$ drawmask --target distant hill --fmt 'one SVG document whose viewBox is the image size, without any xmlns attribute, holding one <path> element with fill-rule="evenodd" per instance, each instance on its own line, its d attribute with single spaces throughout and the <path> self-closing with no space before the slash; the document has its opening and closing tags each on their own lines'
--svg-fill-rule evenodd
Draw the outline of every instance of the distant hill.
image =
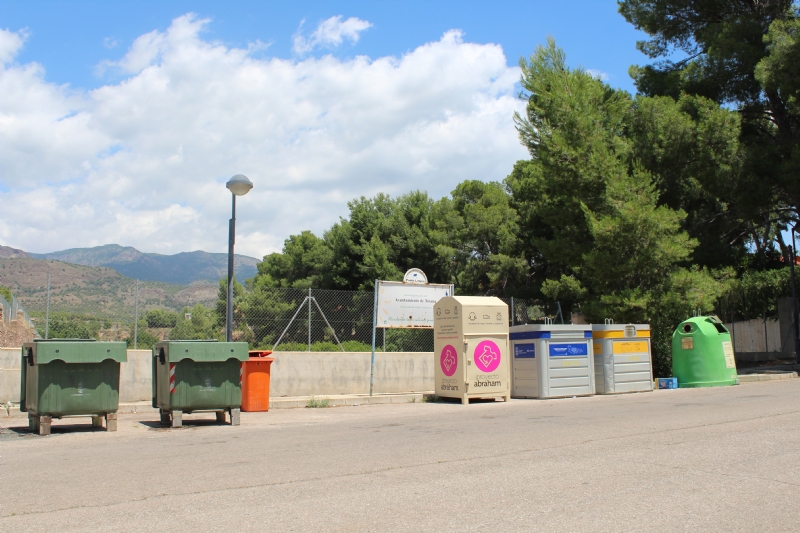
<svg viewBox="0 0 800 533">
<path fill-rule="evenodd" d="M 135 305 L 135 280 L 122 275 L 115 270 L 104 266 L 86 266 L 28 257 L 0 258 L 0 284 L 8 287 L 29 314 L 44 313 L 46 306 L 47 273 L 51 275 L 51 303 L 50 308 L 52 312 L 70 312 L 104 318 L 133 320 Z M 179 310 L 185 306 L 192 306 L 198 303 L 208 306 L 215 306 L 219 282 L 199 281 L 186 286 L 161 282 L 148 281 L 139 283 L 139 309 L 141 314 L 153 308 Z"/>
<path fill-rule="evenodd" d="M 31 253 L 0 245 L 0 258 L 28 258 L 55 260 L 78 265 L 109 267 L 130 278 L 176 284 L 187 285 L 196 281 L 207 280 L 216 282 L 227 274 L 227 253 L 210 253 L 202 251 L 184 252 L 173 255 L 166 255 L 151 253 L 144 253 L 132 247 L 125 247 L 115 244 L 89 248 L 78 248 L 42 254 Z M 234 255 L 235 277 L 241 281 L 254 276 L 257 270 L 258 259 L 241 255 Z"/>
<path fill-rule="evenodd" d="M 27 253 L 21 250 L 5 246 L 0 245 L 0 258 L 22 258 L 31 257 Z"/>
</svg>

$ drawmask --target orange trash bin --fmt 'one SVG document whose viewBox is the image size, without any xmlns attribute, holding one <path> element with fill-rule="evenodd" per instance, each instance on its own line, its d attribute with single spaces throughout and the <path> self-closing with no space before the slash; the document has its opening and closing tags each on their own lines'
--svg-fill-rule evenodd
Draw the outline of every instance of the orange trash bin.
<svg viewBox="0 0 800 533">
<path fill-rule="evenodd" d="M 242 363 L 242 399 L 241 410 L 245 412 L 261 412 L 268 411 L 269 407 L 270 383 L 270 367 L 275 358 L 267 357 L 273 352 L 269 351 L 249 351 L 249 360 Z"/>
</svg>

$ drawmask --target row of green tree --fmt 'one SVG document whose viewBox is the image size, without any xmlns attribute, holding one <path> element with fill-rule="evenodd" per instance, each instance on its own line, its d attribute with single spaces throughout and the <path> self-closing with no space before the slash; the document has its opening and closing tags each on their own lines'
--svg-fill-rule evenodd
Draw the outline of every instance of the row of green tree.
<svg viewBox="0 0 800 533">
<path fill-rule="evenodd" d="M 255 306 L 266 288 L 278 287 L 369 290 L 375 279 L 395 280 L 408 268 L 421 267 L 433 282 L 453 282 L 460 294 L 483 294 L 560 301 L 563 308 L 582 311 L 591 322 L 611 317 L 619 322 L 651 322 L 656 335 L 655 346 L 663 373 L 669 360 L 669 336 L 676 323 L 695 311 L 710 312 L 723 299 L 747 285 L 767 283 L 765 295 L 785 294 L 788 288 L 787 262 L 794 259 L 783 233 L 797 221 L 800 190 L 797 168 L 800 160 L 798 91 L 800 87 L 800 20 L 792 2 L 657 0 L 624 0 L 618 6 L 626 19 L 653 38 L 637 44 L 655 63 L 630 69 L 640 94 L 633 95 L 611 87 L 581 68 L 570 68 L 553 38 L 520 63 L 526 112 L 513 118 L 530 159 L 517 162 L 504 182 L 466 181 L 457 185 L 449 197 L 434 199 L 419 190 L 394 198 L 382 194 L 349 202 L 349 213 L 320 237 L 306 230 L 285 240 L 283 251 L 266 256 L 239 300 Z M 779 274 L 753 275 L 780 268 Z"/>
</svg>

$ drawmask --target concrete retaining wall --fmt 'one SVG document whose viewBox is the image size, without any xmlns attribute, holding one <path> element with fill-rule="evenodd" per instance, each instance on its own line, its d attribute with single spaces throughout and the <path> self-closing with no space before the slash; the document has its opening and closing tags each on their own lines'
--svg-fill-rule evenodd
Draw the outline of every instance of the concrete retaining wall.
<svg viewBox="0 0 800 533">
<path fill-rule="evenodd" d="M 371 353 L 355 352 L 275 352 L 271 372 L 271 396 L 316 396 L 369 393 L 369 385 Z M 374 393 L 422 392 L 434 390 L 434 358 L 431 352 L 376 353 L 374 383 Z M 151 400 L 151 352 L 147 350 L 127 350 L 128 362 L 121 365 L 120 384 L 120 402 L 147 401 Z M 19 402 L 20 372 L 20 348 L 1 348 L 0 353 L 0 403 Z"/>
<path fill-rule="evenodd" d="M 131 402 L 143 401 L 152 399 L 152 390 L 151 386 L 152 376 L 152 350 L 127 350 L 127 363 L 121 364 L 120 375 L 120 402 L 126 403 Z"/>
<path fill-rule="evenodd" d="M 370 365 L 371 353 L 363 352 L 275 352 L 271 372 L 271 397 L 290 396 L 357 394 L 369 392 Z M 434 358 L 431 352 L 389 352 L 375 354 L 374 393 L 416 392 L 429 391 L 434 390 Z"/>
<path fill-rule="evenodd" d="M 0 403 L 4 404 L 10 401 L 15 403 L 19 402 L 20 388 L 20 374 L 21 348 L 0 348 Z"/>
</svg>

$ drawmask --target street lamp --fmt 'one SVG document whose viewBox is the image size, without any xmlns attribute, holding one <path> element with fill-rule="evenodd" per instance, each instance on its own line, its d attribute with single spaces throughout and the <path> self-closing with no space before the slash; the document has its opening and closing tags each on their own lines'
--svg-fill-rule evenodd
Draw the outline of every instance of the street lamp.
<svg viewBox="0 0 800 533">
<path fill-rule="evenodd" d="M 227 298 L 226 321 L 226 341 L 232 342 L 233 322 L 233 287 L 234 265 L 235 222 L 236 218 L 236 197 L 246 195 L 253 187 L 253 183 L 245 176 L 241 174 L 236 174 L 226 183 L 226 187 L 232 192 L 232 216 L 229 222 L 228 272 L 227 279 Z"/>
</svg>

